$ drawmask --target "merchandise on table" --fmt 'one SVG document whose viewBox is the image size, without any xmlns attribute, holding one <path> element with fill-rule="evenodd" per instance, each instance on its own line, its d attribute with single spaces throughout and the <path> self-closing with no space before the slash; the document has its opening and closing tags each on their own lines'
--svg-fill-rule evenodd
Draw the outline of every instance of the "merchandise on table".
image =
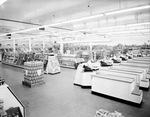
<svg viewBox="0 0 150 117">
<path fill-rule="evenodd" d="M 122 114 L 116 111 L 114 112 L 110 112 L 106 110 L 101 109 L 97 111 L 96 112 L 96 116 L 94 117 L 124 117 Z"/>
<path fill-rule="evenodd" d="M 43 63 L 43 62 L 36 61 L 33 61 L 29 62 L 25 62 L 24 67 L 25 71 L 24 69 L 24 79 L 23 83 L 24 85 L 28 85 L 30 87 L 35 86 L 33 85 L 41 84 L 45 83 L 44 78 Z"/>
</svg>

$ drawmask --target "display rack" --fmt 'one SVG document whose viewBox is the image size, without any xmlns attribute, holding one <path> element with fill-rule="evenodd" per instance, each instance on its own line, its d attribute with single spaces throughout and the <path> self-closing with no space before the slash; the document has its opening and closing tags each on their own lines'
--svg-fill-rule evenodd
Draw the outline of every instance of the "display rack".
<svg viewBox="0 0 150 117">
<path fill-rule="evenodd" d="M 12 53 L 8 52 L 6 54 L 5 52 L 2 62 L 3 64 L 12 66 L 22 68 L 24 68 L 24 62 L 33 61 L 33 60 L 38 61 L 43 61 L 44 59 L 44 55 L 43 55 L 40 53 L 35 53 L 35 57 L 34 54 L 32 52 L 28 53 L 18 53 L 10 52 Z"/>
<path fill-rule="evenodd" d="M 22 84 L 30 87 L 30 88 L 34 86 L 40 85 L 45 83 L 44 78 L 43 63 L 44 62 L 32 61 L 30 62 L 25 62 L 24 69 L 25 67 L 24 74 L 24 81 L 22 81 Z"/>
<path fill-rule="evenodd" d="M 4 83 L 3 85 L 0 85 L 0 99 L 3 100 L 3 109 L 6 115 L 5 117 L 25 117 L 25 106 L 23 104 L 11 89 L 8 85 Z"/>
</svg>

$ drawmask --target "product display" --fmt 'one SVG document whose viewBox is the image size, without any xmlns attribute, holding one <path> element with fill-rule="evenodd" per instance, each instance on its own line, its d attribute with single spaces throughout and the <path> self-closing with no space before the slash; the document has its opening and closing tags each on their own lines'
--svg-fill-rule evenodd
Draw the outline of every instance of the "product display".
<svg viewBox="0 0 150 117">
<path fill-rule="evenodd" d="M 13 107 L 9 108 L 7 111 L 6 109 L 7 117 L 23 117 L 19 107 Z"/>
<path fill-rule="evenodd" d="M 26 85 L 30 87 L 35 86 L 40 84 L 44 84 L 45 83 L 44 78 L 43 63 L 44 62 L 32 61 L 30 62 L 25 62 L 24 67 L 25 71 L 24 69 L 24 81 L 22 82 L 25 86 Z"/>
<path fill-rule="evenodd" d="M 60 66 L 57 58 L 55 54 L 49 54 L 48 56 L 47 63 L 45 67 L 45 73 L 56 74 L 56 73 L 60 73 Z"/>
<path fill-rule="evenodd" d="M 43 61 L 43 57 L 44 58 L 42 54 L 38 53 L 29 52 L 31 53 L 27 52 L 26 54 L 25 52 L 21 53 L 8 52 L 6 53 L 5 53 L 3 58 L 2 63 L 5 64 L 14 66 L 23 68 L 24 67 L 24 63 L 30 61 Z"/>
<path fill-rule="evenodd" d="M 96 110 L 96 114 L 95 117 L 124 117 L 121 113 L 116 111 L 114 112 L 110 112 L 106 110 L 102 109 L 101 109 L 97 111 Z"/>
<path fill-rule="evenodd" d="M 77 69 L 77 68 L 79 64 L 84 62 L 84 59 L 83 58 L 79 58 L 75 56 L 77 55 L 65 55 L 61 56 L 61 58 L 59 60 L 60 66 L 63 67 L 73 68 Z"/>
</svg>

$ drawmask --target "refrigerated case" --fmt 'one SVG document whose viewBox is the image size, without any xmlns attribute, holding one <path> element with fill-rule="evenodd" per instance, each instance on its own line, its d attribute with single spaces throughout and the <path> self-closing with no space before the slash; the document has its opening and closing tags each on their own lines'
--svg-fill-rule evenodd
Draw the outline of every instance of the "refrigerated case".
<svg viewBox="0 0 150 117">
<path fill-rule="evenodd" d="M 77 69 L 78 65 L 86 60 L 82 59 L 84 58 L 79 58 L 75 56 L 77 55 L 65 55 L 61 56 L 61 58 L 59 60 L 61 68 L 62 67 L 74 68 Z"/>
</svg>

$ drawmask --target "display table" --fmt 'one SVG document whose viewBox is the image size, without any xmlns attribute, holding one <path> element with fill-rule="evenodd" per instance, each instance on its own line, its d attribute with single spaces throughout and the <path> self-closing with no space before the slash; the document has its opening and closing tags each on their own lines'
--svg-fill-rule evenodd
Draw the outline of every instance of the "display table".
<svg viewBox="0 0 150 117">
<path fill-rule="evenodd" d="M 103 94 L 109 96 L 117 98 L 128 101 L 139 104 L 141 104 L 143 97 L 143 92 L 141 90 L 137 91 L 136 92 L 135 83 L 135 79 L 129 78 L 125 78 L 118 76 L 112 76 L 104 74 L 100 74 L 102 75 L 92 75 L 92 93 L 96 92 L 97 93 Z"/>
<path fill-rule="evenodd" d="M 1 85 L 0 88 L 0 99 L 3 99 L 4 103 L 4 110 L 7 110 L 12 107 L 19 107 L 23 117 L 25 117 L 25 108 L 21 101 L 19 99 L 10 88 L 7 84 L 3 84 L 5 85 Z"/>
</svg>

